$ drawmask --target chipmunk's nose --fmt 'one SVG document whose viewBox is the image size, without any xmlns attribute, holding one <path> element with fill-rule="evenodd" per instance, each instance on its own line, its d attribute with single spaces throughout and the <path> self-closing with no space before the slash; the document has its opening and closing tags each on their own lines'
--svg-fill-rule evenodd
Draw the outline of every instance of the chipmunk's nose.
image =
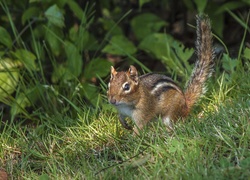
<svg viewBox="0 0 250 180">
<path fill-rule="evenodd" d="M 116 100 L 115 98 L 111 97 L 109 101 L 111 104 L 115 105 L 117 101 Z"/>
</svg>

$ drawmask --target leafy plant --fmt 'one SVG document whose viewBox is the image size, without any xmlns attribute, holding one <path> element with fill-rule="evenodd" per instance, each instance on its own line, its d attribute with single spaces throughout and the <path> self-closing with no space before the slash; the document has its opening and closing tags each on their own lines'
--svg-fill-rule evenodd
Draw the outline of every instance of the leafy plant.
<svg viewBox="0 0 250 180">
<path fill-rule="evenodd" d="M 74 83 L 71 85 L 80 87 L 79 92 L 86 100 L 95 105 L 98 100 L 98 96 L 99 92 L 98 87 L 94 85 L 93 78 L 101 78 L 106 76 L 109 72 L 108 67 L 112 64 L 106 60 L 98 58 L 91 60 L 87 58 L 89 51 L 96 51 L 98 47 L 92 48 L 98 44 L 93 35 L 88 29 L 93 21 L 92 6 L 87 5 L 84 10 L 74 1 L 51 1 L 47 3 L 32 1 L 26 4 L 24 0 L 21 2 L 26 5 L 19 14 L 15 14 L 8 11 L 12 1 L 1 1 L 1 7 L 5 13 L 1 15 L 7 17 L 6 21 L 12 26 L 0 27 L 0 31 L 2 50 L 0 51 L 1 57 L 1 70 L 4 72 L 0 74 L 2 95 L 0 100 L 8 105 L 12 106 L 11 114 L 14 116 L 20 113 L 26 114 L 26 107 L 33 106 L 38 102 L 49 103 L 54 103 L 53 98 L 59 98 L 46 91 L 44 87 L 51 85 L 60 94 L 67 97 L 74 93 L 74 87 L 69 89 L 71 91 L 65 91 L 65 87 L 69 83 Z M 46 102 L 45 96 L 52 96 L 52 102 Z M 71 18 L 75 21 L 66 25 L 66 21 Z M 69 7 L 69 11 L 65 11 L 66 6 Z M 24 30 L 16 30 L 21 26 Z M 13 7 L 18 8 L 21 3 Z M 9 27 L 13 31 L 6 31 Z M 16 35 L 16 31 L 22 33 Z M 77 86 L 80 82 L 83 86 Z M 16 41 L 17 45 L 13 46 Z M 21 19 L 20 23 L 17 19 Z M 15 39 L 14 44 L 12 39 Z M 14 72 L 13 68 L 17 69 Z M 26 42 L 24 45 L 22 41 Z"/>
<path fill-rule="evenodd" d="M 133 43 L 126 38 L 125 36 L 121 35 L 114 35 L 109 42 L 102 50 L 102 52 L 106 53 L 110 53 L 116 55 L 123 55 L 134 54 L 136 51 L 137 50 Z"/>
<path fill-rule="evenodd" d="M 147 36 L 153 33 L 158 32 L 159 32 L 160 29 L 168 24 L 168 23 L 163 20 L 159 17 L 151 13 L 144 13 L 136 16 L 130 21 L 131 27 L 135 35 L 138 40 L 141 40 Z"/>
<path fill-rule="evenodd" d="M 244 7 L 248 6 L 249 5 L 249 1 L 244 0 L 236 1 L 231 1 L 229 2 L 225 0 L 220 2 L 214 1 L 209 1 L 205 0 L 203 1 L 195 0 L 194 2 L 190 0 L 183 0 L 183 1 L 190 12 L 195 10 L 199 13 L 207 13 L 209 16 L 212 22 L 212 26 L 213 30 L 218 36 L 222 38 L 223 37 L 224 23 L 225 17 L 225 13 Z"/>
<path fill-rule="evenodd" d="M 192 55 L 194 51 L 193 49 L 185 49 L 184 45 L 178 41 L 174 40 L 174 38 L 169 35 L 168 35 L 161 33 L 156 33 L 152 34 L 148 35 L 150 36 L 145 37 L 139 45 L 139 48 L 153 55 L 158 59 L 161 60 L 169 72 L 178 72 L 180 76 L 188 78 L 187 77 L 187 75 L 190 74 L 192 69 L 188 62 L 189 59 Z"/>
<path fill-rule="evenodd" d="M 56 112 L 70 108 L 65 105 L 65 98 L 73 103 L 80 104 L 79 99 L 90 105 L 95 106 L 103 101 L 99 93 L 105 91 L 105 79 L 108 75 L 111 62 L 105 55 L 117 55 L 123 60 L 128 59 L 138 64 L 146 71 L 150 71 L 139 57 L 142 52 L 152 60 L 161 62 L 170 74 L 176 72 L 183 80 L 187 78 L 192 68 L 188 61 L 194 52 L 193 48 L 188 47 L 168 33 L 171 28 L 170 21 L 174 19 L 176 15 L 170 13 L 169 9 L 176 7 L 190 14 L 205 12 L 211 17 L 214 31 L 219 37 L 223 37 L 223 21 L 227 12 L 244 27 L 248 26 L 231 12 L 250 4 L 244 0 L 231 2 L 223 1 L 198 1 L 182 0 L 184 5 L 170 3 L 170 1 L 141 0 L 137 2 L 126 2 L 109 0 L 95 3 L 91 2 L 66 1 L 62 0 L 40 1 L 33 1 L 21 0 L 14 4 L 11 0 L 5 0 L 0 2 L 1 9 L 0 14 L 1 19 L 0 34 L 0 59 L 1 69 L 0 78 L 1 82 L 0 86 L 2 94 L 0 100 L 12 108 L 11 112 L 12 116 L 22 113 L 28 115 L 28 106 L 35 110 L 42 104 L 44 108 L 52 109 Z M 224 55 L 222 63 L 224 69 L 231 74 L 238 65 L 231 61 L 229 55 Z M 160 12 L 149 11 L 148 7 L 164 7 Z M 101 82 L 103 89 L 99 88 Z"/>
</svg>

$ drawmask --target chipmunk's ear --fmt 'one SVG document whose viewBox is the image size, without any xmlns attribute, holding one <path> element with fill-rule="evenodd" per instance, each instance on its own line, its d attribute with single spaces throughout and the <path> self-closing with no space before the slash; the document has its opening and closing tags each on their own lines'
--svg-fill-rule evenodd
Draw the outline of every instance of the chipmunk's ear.
<svg viewBox="0 0 250 180">
<path fill-rule="evenodd" d="M 137 84 L 138 82 L 138 72 L 136 68 L 132 65 L 130 65 L 130 67 L 127 73 L 131 79 L 133 79 Z"/>
<path fill-rule="evenodd" d="M 113 66 L 111 66 L 111 80 L 117 73 L 117 72 Z"/>
</svg>

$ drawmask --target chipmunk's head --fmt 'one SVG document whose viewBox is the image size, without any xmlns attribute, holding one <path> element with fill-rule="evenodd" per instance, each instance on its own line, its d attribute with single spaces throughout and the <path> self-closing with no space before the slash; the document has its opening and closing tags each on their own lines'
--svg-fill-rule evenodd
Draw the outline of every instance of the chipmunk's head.
<svg viewBox="0 0 250 180">
<path fill-rule="evenodd" d="M 128 71 L 117 72 L 114 68 L 115 67 L 111 66 L 111 76 L 110 81 L 108 85 L 108 89 L 107 93 L 109 102 L 112 104 L 117 106 L 122 105 L 133 105 L 137 99 L 136 97 L 138 92 L 139 79 L 137 70 L 132 64 L 128 70 Z"/>
</svg>

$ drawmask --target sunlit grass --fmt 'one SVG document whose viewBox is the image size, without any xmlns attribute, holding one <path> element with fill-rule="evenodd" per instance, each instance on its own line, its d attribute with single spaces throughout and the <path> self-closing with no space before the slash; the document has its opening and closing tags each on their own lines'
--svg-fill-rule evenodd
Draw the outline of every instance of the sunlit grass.
<svg viewBox="0 0 250 180">
<path fill-rule="evenodd" d="M 93 110 L 81 108 L 76 119 L 71 119 L 69 115 L 63 119 L 76 122 L 71 125 L 59 128 L 51 122 L 45 122 L 35 127 L 20 124 L 4 125 L 3 132 L 1 135 L 1 163 L 11 175 L 11 177 L 28 178 L 37 178 L 42 176 L 46 176 L 52 178 L 68 179 L 75 178 L 81 179 L 86 178 L 92 178 L 117 179 L 124 177 L 132 179 L 136 178 L 151 179 L 158 178 L 181 179 L 198 179 L 203 178 L 207 179 L 236 178 L 240 177 L 244 179 L 250 175 L 249 168 L 250 159 L 249 146 L 250 129 L 249 124 L 250 111 L 249 106 L 249 100 L 247 100 L 247 94 L 238 94 L 237 98 L 226 94 L 227 89 L 225 89 L 224 99 L 218 107 L 217 97 L 212 95 L 210 103 L 217 107 L 216 111 L 204 111 L 203 116 L 199 118 L 195 115 L 190 116 L 185 123 L 180 123 L 176 124 L 175 129 L 172 133 L 168 132 L 161 122 L 154 122 L 149 125 L 141 137 L 134 137 L 131 132 L 124 130 L 119 123 L 115 113 L 109 110 L 101 111 L 97 114 Z M 207 109 L 201 102 L 202 109 Z M 54 119 L 54 121 L 60 121 L 60 119 Z M 54 118 L 61 118 L 60 115 Z"/>
</svg>

